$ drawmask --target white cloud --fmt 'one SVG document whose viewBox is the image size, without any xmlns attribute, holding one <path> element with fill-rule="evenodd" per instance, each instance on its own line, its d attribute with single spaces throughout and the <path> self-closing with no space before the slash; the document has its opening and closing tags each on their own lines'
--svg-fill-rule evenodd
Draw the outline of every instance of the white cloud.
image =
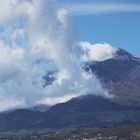
<svg viewBox="0 0 140 140">
<path fill-rule="evenodd" d="M 0 82 L 4 82 L 8 80 L 10 79 L 8 78 L 14 77 L 12 76 L 17 74 L 19 70 L 23 70 L 21 68 L 21 64 L 19 63 L 22 57 L 23 53 L 23 52 L 22 48 L 6 48 L 4 44 L 1 41 L 0 44 Z"/>
<path fill-rule="evenodd" d="M 81 59 L 84 61 L 102 61 L 112 58 L 117 50 L 118 49 L 111 46 L 111 45 L 106 43 L 102 44 L 98 43 L 99 44 L 91 44 L 88 42 L 81 42 L 79 43 L 81 47 L 84 52 L 84 54 Z"/>
<path fill-rule="evenodd" d="M 79 96 L 77 95 L 63 95 L 65 96 L 58 97 L 54 97 L 50 98 L 52 97 L 46 98 L 44 99 L 36 103 L 41 104 L 53 105 L 59 103 L 64 103 L 66 101 L 71 100 L 69 99 Z"/>
<path fill-rule="evenodd" d="M 103 90 L 99 82 L 96 77 L 91 77 L 83 76 L 83 71 L 80 67 L 80 60 L 81 50 L 80 46 L 75 43 L 75 37 L 72 22 L 69 16 L 67 11 L 61 8 L 57 8 L 53 0 L 32 0 L 32 2 L 25 0 L 20 1 L 18 0 L 14 0 L 15 3 L 11 3 L 11 0 L 7 0 L 0 4 L 6 8 L 3 8 L 1 13 L 3 18 L 1 18 L 0 22 L 0 26 L 2 29 L 0 32 L 0 96 L 1 106 L 0 111 L 10 108 L 30 106 L 42 101 L 45 99 L 45 104 L 54 104 L 61 101 L 65 101 L 72 97 L 85 94 L 86 93 L 90 93 L 107 96 L 107 92 Z M 56 80 L 53 84 L 43 88 L 44 82 L 43 77 L 50 71 L 56 72 L 55 73 Z M 9 102 L 6 106 L 2 102 Z"/>
<path fill-rule="evenodd" d="M 8 24 L 9 22 L 13 22 L 18 18 L 22 16 L 26 15 L 30 7 L 30 2 L 27 0 L 11 0 L 13 1 L 9 0 L 1 0 L 0 3 L 0 24 Z"/>
<path fill-rule="evenodd" d="M 12 98 L 8 98 L 8 96 L 5 100 L 5 98 L 1 98 L 0 103 L 0 111 L 4 111 L 12 109 L 16 109 L 15 108 L 17 109 L 23 107 L 24 107 L 25 103 L 24 100 L 20 99 L 22 100 L 18 99 L 19 100 Z"/>
<path fill-rule="evenodd" d="M 65 3 L 61 4 L 70 12 L 70 14 L 75 16 L 82 15 L 89 15 L 106 14 L 110 13 L 125 12 L 138 12 L 139 14 L 140 10 L 140 4 L 126 3 Z"/>
</svg>

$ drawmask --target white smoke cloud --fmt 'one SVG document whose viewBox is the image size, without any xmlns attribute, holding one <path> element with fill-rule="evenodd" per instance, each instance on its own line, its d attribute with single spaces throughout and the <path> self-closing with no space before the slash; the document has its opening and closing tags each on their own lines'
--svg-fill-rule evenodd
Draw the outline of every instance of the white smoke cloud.
<svg viewBox="0 0 140 140">
<path fill-rule="evenodd" d="M 107 92 L 104 91 L 101 86 L 99 81 L 95 77 L 91 77 L 84 72 L 80 67 L 81 55 L 81 50 L 80 46 L 75 43 L 75 34 L 74 36 L 72 21 L 65 9 L 60 9 L 55 6 L 55 1 L 51 0 L 31 0 L 33 1 L 25 0 L 14 0 L 11 4 L 11 0 L 5 0 L 4 2 L 0 2 L 1 15 L 0 26 L 0 98 L 1 106 L 0 111 L 4 110 L 19 107 L 24 107 L 33 105 L 39 103 L 53 104 L 65 101 L 73 97 L 87 93 L 91 93 L 101 95 L 108 96 Z M 54 76 L 56 80 L 50 85 L 44 87 L 45 83 L 44 78 L 48 72 L 54 72 Z M 1 6 L 6 8 L 1 9 Z M 5 106 L 4 102 L 7 103 Z"/>
<path fill-rule="evenodd" d="M 113 48 L 111 45 L 106 43 L 102 44 L 98 43 L 99 44 L 92 44 L 88 42 L 82 42 L 82 41 L 79 43 L 81 47 L 84 52 L 84 56 L 83 54 L 82 59 L 84 61 L 103 61 L 109 59 L 113 57 L 117 50 L 117 48 Z"/>
</svg>

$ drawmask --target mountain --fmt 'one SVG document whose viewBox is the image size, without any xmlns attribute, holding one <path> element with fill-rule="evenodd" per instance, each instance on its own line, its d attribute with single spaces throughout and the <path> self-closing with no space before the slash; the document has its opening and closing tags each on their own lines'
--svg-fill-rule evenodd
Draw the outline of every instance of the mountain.
<svg viewBox="0 0 140 140">
<path fill-rule="evenodd" d="M 140 112 L 138 107 L 132 107 L 118 104 L 113 102 L 106 98 L 100 96 L 90 95 L 84 95 L 86 96 L 81 96 L 70 100 L 65 103 L 58 104 L 50 108 L 46 113 L 46 123 L 42 123 L 42 125 L 45 124 L 43 125 L 47 124 L 47 127 L 52 128 L 71 128 L 76 127 L 74 128 L 81 127 L 91 127 L 108 126 L 119 123 L 125 123 L 127 116 L 130 120 L 129 121 L 131 122 L 136 119 L 136 121 L 139 121 L 140 119 L 139 118 L 135 118 L 135 116 L 131 115 L 132 112 L 137 114 L 137 116 Z"/>
<path fill-rule="evenodd" d="M 113 125 L 137 122 L 140 122 L 140 118 L 138 117 L 140 114 L 139 108 L 120 105 L 113 102 L 108 99 L 104 98 L 100 96 L 90 95 L 84 95 L 86 96 L 82 96 L 75 98 L 74 98 L 64 103 L 58 104 L 49 108 L 46 112 L 33 111 L 25 109 L 22 109 L 16 110 L 12 112 L 4 114 L 0 114 L 0 132 L 7 131 L 13 131 L 30 130 L 35 131 L 33 130 L 52 129 L 72 128 L 87 127 L 101 127 L 105 126 L 108 127 Z"/>
<path fill-rule="evenodd" d="M 140 104 L 140 58 L 136 57 L 122 49 L 118 49 L 115 54 L 113 58 L 100 62 L 87 62 L 84 68 L 86 71 L 96 75 L 98 79 L 100 79 L 102 85 L 104 89 L 106 89 L 109 93 L 114 95 L 115 96 L 114 101 L 118 102 L 122 104 L 128 105 L 132 105 L 139 106 Z"/>
<path fill-rule="evenodd" d="M 0 114 L 0 132 L 15 131 L 26 130 L 30 129 L 33 124 L 37 124 L 42 118 L 43 117 L 43 113 L 38 111 L 37 113 L 37 111 L 33 111 L 26 109 L 20 109 L 13 111 L 9 113 Z"/>
</svg>

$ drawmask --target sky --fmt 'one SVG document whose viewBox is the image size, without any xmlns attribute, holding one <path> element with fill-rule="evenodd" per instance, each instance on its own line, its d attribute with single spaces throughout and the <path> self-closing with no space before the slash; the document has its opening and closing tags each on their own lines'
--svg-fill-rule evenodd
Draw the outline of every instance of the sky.
<svg viewBox="0 0 140 140">
<path fill-rule="evenodd" d="M 112 98 L 112 95 L 109 95 L 107 91 L 103 89 L 99 80 L 97 77 L 89 72 L 88 73 L 83 69 L 85 62 L 92 61 L 103 61 L 112 58 L 116 52 L 118 47 L 125 49 L 134 54 L 139 56 L 140 48 L 140 43 L 139 39 L 140 33 L 140 5 L 138 1 L 126 1 L 115 0 L 111 1 L 105 0 L 96 1 L 80 0 L 21 0 L 0 0 L 0 111 L 12 109 L 30 107 L 39 104 L 55 105 L 53 104 L 64 102 L 72 98 L 86 94 L 93 94 L 103 96 L 107 98 Z M 47 84 L 46 80 L 51 79 Z"/>
<path fill-rule="evenodd" d="M 67 0 L 67 2 L 63 1 L 68 8 L 73 18 L 75 29 L 77 34 L 77 38 L 80 40 L 84 40 L 88 41 L 92 43 L 105 42 L 109 43 L 113 46 L 122 48 L 130 52 L 135 55 L 140 56 L 140 38 L 139 40 L 140 34 L 140 1 L 138 0 L 97 0 L 99 1 L 93 0 Z"/>
<path fill-rule="evenodd" d="M 140 56 L 140 38 L 139 40 L 140 34 L 140 14 L 113 14 L 109 15 L 91 16 L 78 17 L 74 18 L 77 31 L 77 36 L 78 36 L 80 40 L 87 40 L 92 43 L 105 42 L 109 43 L 115 47 L 119 47 L 124 49 L 130 52 L 135 55 Z M 90 20 L 90 24 L 89 22 L 86 22 Z"/>
</svg>

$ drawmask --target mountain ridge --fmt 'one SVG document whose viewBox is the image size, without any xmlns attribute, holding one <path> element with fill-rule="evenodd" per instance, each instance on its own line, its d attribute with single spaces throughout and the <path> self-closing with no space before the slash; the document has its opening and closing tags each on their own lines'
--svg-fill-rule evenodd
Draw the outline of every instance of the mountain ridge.
<svg viewBox="0 0 140 140">
<path fill-rule="evenodd" d="M 118 124 L 125 124 L 126 122 L 127 114 L 131 123 L 132 123 L 134 119 L 136 122 L 140 122 L 140 119 L 135 116 L 140 115 L 140 108 L 120 105 L 113 102 L 108 99 L 104 98 L 100 96 L 90 95 L 85 95 L 85 96 L 78 98 L 74 98 L 64 103 L 58 104 L 53 106 L 45 112 L 26 110 L 28 109 L 22 109 L 16 110 L 7 114 L 0 114 L 0 132 L 7 131 L 31 130 L 50 129 L 60 129 L 67 128 L 88 127 L 93 127 L 108 126 Z M 137 114 L 135 115 L 130 115 L 133 113 Z"/>
</svg>

